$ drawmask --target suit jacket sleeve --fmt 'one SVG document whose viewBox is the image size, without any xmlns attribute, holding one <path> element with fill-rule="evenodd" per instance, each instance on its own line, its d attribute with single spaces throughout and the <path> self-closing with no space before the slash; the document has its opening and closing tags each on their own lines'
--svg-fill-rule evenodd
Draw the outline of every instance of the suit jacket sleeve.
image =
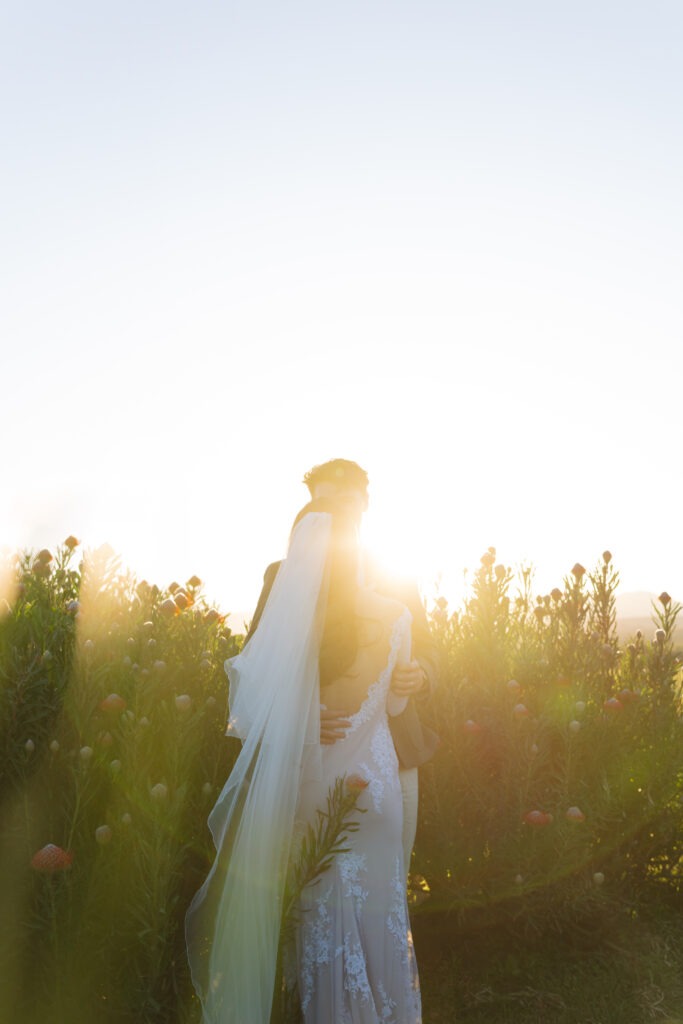
<svg viewBox="0 0 683 1024">
<path fill-rule="evenodd" d="M 257 628 L 262 615 L 275 579 L 282 563 L 278 561 L 270 564 L 265 571 L 263 585 L 254 614 L 249 626 L 245 639 L 245 643 L 247 643 Z"/>
<path fill-rule="evenodd" d="M 411 585 L 406 588 L 402 598 L 403 603 L 408 607 L 412 616 L 412 655 L 426 674 L 429 686 L 428 695 L 432 696 L 437 685 L 441 671 L 441 658 L 439 650 L 432 637 L 429 627 L 424 607 L 416 585 Z"/>
</svg>

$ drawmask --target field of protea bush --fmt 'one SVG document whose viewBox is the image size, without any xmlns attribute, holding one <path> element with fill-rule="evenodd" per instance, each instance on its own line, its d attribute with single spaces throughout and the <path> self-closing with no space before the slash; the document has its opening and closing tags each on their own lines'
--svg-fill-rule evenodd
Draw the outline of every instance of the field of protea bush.
<svg viewBox="0 0 683 1024">
<path fill-rule="evenodd" d="M 443 659 L 442 683 L 423 708 L 443 740 L 435 760 L 421 771 L 420 822 L 410 885 L 426 1022 L 556 1021 L 565 1024 L 673 1020 L 677 1005 L 683 1006 L 682 929 L 676 925 L 683 907 L 683 735 L 681 667 L 672 638 L 679 607 L 663 592 L 655 608 L 651 632 L 618 645 L 613 601 L 618 581 L 609 552 L 592 572 L 576 564 L 558 588 L 537 598 L 530 571 L 516 580 L 491 549 L 483 555 L 467 601 L 455 612 L 440 598 L 428 613 Z M 108 547 L 79 556 L 79 541 L 71 537 L 55 552 L 24 553 L 9 560 L 0 614 L 0 1020 L 28 1024 L 77 1024 L 96 1021 L 187 1024 L 200 1020 L 185 961 L 182 918 L 214 855 L 205 820 L 236 755 L 236 742 L 224 738 L 228 694 L 222 662 L 241 646 L 218 609 L 207 606 L 198 577 L 160 589 L 123 571 Z"/>
</svg>

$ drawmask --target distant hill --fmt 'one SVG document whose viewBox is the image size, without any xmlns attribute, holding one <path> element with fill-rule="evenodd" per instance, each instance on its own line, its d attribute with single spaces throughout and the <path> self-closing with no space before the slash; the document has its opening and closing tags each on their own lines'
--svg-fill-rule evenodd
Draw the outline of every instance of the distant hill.
<svg viewBox="0 0 683 1024">
<path fill-rule="evenodd" d="M 646 640 L 652 639 L 656 627 L 652 620 L 652 601 L 656 602 L 658 595 L 649 592 L 639 591 L 620 594 L 616 598 L 617 627 L 620 640 L 623 644 L 634 636 L 639 628 Z M 249 623 L 253 615 L 252 611 L 231 612 L 228 617 L 228 626 L 236 633 L 245 632 L 245 623 Z M 683 646 L 683 613 L 679 618 L 675 635 L 675 640 L 679 646 Z"/>
</svg>

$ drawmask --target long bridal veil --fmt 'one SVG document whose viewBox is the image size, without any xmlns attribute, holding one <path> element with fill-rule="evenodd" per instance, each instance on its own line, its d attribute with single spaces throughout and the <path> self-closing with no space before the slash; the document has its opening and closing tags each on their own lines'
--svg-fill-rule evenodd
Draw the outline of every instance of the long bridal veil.
<svg viewBox="0 0 683 1024">
<path fill-rule="evenodd" d="M 206 881 L 193 899 L 185 920 L 186 942 L 193 983 L 201 999 L 205 1024 L 269 1024 L 276 975 L 283 892 L 302 771 L 316 773 L 320 754 L 318 650 L 324 605 L 325 568 L 331 530 L 331 514 L 311 512 L 304 516 L 292 532 L 287 556 L 277 576 L 257 630 L 240 654 L 224 663 L 230 682 L 230 713 L 227 732 L 243 739 L 243 748 L 208 820 L 217 854 Z"/>
</svg>

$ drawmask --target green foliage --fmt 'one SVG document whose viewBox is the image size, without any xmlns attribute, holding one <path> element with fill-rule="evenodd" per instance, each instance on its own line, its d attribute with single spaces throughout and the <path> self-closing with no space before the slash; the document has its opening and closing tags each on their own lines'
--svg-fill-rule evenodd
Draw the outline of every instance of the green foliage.
<svg viewBox="0 0 683 1024">
<path fill-rule="evenodd" d="M 222 661 L 238 652 L 240 641 L 224 626 L 224 617 L 204 603 L 198 578 L 162 591 L 121 572 L 118 561 L 107 547 L 87 554 L 78 568 L 71 568 L 75 546 L 65 545 L 53 559 L 25 556 L 17 562 L 14 600 L 0 621 L 0 813 L 2 817 L 2 851 L 0 855 L 0 904 L 9 910 L 0 937 L 0 1018 L 27 1021 L 167 1021 L 176 1015 L 179 998 L 191 999 L 182 926 L 188 902 L 203 880 L 214 853 L 205 820 L 234 762 L 237 744 L 224 738 L 228 694 Z M 49 842 L 72 854 L 72 866 L 50 873 L 31 869 L 32 856 Z"/>
<path fill-rule="evenodd" d="M 419 893 L 421 913 L 448 912 L 451 927 L 460 937 L 483 930 L 505 932 L 514 942 L 532 942 L 554 933 L 580 946 L 599 940 L 619 917 L 622 907 L 657 885 L 678 899 L 681 893 L 683 844 L 683 730 L 680 710 L 681 674 L 671 643 L 678 607 L 664 594 L 655 611 L 657 630 L 651 642 L 638 635 L 622 652 L 617 643 L 614 596 L 618 580 L 607 551 L 596 571 L 589 574 L 578 564 L 553 593 L 533 599 L 531 571 L 523 570 L 517 595 L 509 598 L 512 575 L 488 549 L 476 574 L 471 594 L 461 611 L 450 614 L 443 598 L 431 614 L 434 634 L 441 646 L 448 670 L 433 699 L 433 713 L 443 744 L 433 763 L 423 769 L 418 836 L 413 868 L 428 896 Z"/>
<path fill-rule="evenodd" d="M 198 578 L 162 590 L 123 572 L 110 548 L 89 552 L 74 566 L 77 542 L 72 537 L 55 553 L 24 554 L 8 565 L 12 587 L 0 602 L 0 944 L 0 1018 L 30 1024 L 79 1024 L 94 1021 L 196 1024 L 201 1014 L 189 981 L 183 933 L 184 913 L 215 856 L 206 818 L 235 760 L 238 744 L 224 738 L 228 696 L 223 661 L 241 648 L 218 611 L 206 605 Z M 443 747 L 421 774 L 420 820 L 413 869 L 417 893 L 415 928 L 470 952 L 490 949 L 492 935 L 505 952 L 498 990 L 513 1019 L 536 1019 L 530 963 L 540 970 L 544 945 L 561 935 L 565 949 L 603 950 L 627 920 L 653 903 L 680 908 L 683 822 L 681 672 L 672 641 L 679 607 L 664 593 L 654 609 L 654 637 L 636 636 L 621 650 L 615 631 L 614 596 L 618 578 L 607 554 L 592 574 L 577 565 L 552 594 L 534 597 L 532 573 L 525 569 L 513 597 L 514 576 L 488 551 L 462 610 L 451 613 L 442 598 L 430 614 L 447 669 L 432 703 Z M 354 830 L 352 793 L 340 788 L 299 851 L 287 896 L 287 906 L 338 850 L 341 835 Z M 60 849 L 43 855 L 45 871 L 32 866 L 33 857 L 49 843 Z M 529 1015 L 514 1017 L 528 995 Z"/>
</svg>

